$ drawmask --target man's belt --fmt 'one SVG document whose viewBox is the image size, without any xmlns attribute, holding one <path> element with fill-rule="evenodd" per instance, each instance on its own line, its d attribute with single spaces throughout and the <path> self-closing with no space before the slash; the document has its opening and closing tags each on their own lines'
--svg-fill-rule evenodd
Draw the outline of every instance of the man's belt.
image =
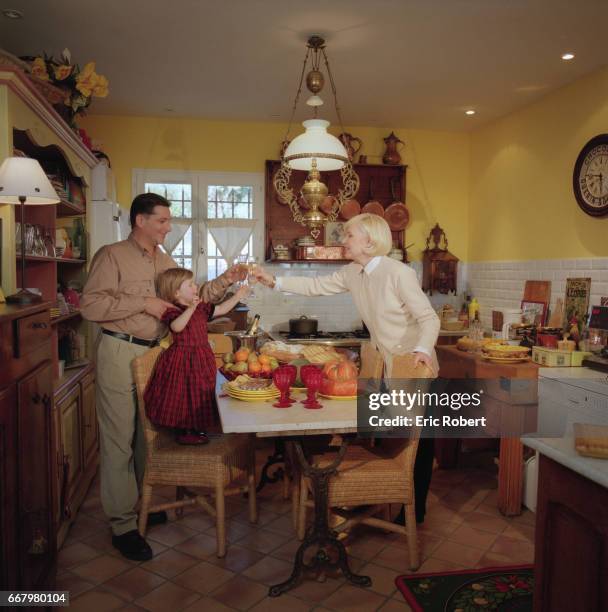
<svg viewBox="0 0 608 612">
<path fill-rule="evenodd" d="M 155 347 L 159 345 L 159 339 L 147 340 L 143 339 L 124 333 L 112 331 L 107 329 L 103 329 L 103 333 L 125 341 L 139 345 L 150 347 Z"/>
</svg>

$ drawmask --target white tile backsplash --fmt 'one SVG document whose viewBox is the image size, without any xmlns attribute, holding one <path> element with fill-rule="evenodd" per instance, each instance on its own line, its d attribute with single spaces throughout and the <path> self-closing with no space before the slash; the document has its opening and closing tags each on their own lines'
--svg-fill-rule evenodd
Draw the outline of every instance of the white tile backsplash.
<svg viewBox="0 0 608 612">
<path fill-rule="evenodd" d="M 323 331 L 341 331 L 361 328 L 361 320 L 349 293 L 331 296 L 305 297 L 293 294 L 286 294 L 256 285 L 255 296 L 247 301 L 252 314 L 257 313 L 261 314 L 261 324 L 264 329 L 271 331 L 288 330 L 288 319 L 303 315 L 319 318 L 319 329 Z M 264 267 L 268 272 L 277 276 L 320 276 L 331 275 L 343 265 L 298 263 L 300 264 L 266 264 Z M 466 266 L 459 266 L 458 283 L 459 290 L 457 296 L 433 295 L 430 299 L 434 306 L 438 307 L 448 302 L 458 308 L 462 302 L 462 295 L 466 288 Z M 422 273 L 422 262 L 411 263 L 420 281 Z"/>
<path fill-rule="evenodd" d="M 436 309 L 448 302 L 459 310 L 465 293 L 475 297 L 479 300 L 482 322 L 487 328 L 491 327 L 491 309 L 505 307 L 518 308 L 522 300 L 525 280 L 550 280 L 552 289 L 550 307 L 554 308 L 557 297 L 564 298 L 566 279 L 572 277 L 588 277 L 592 278 L 591 293 L 591 305 L 599 304 L 601 296 L 608 296 L 608 258 L 583 259 L 508 261 L 461 263 L 458 268 L 458 295 L 434 295 L 429 298 Z M 255 285 L 256 297 L 249 300 L 248 304 L 252 313 L 260 313 L 263 328 L 276 331 L 288 329 L 288 319 L 304 315 L 319 318 L 319 329 L 325 331 L 339 331 L 360 328 L 362 323 L 349 293 L 319 297 L 305 297 L 285 294 Z M 279 276 L 320 276 L 329 275 L 339 269 L 341 265 L 303 264 L 268 264 L 264 267 L 272 274 Z M 412 266 L 421 280 L 422 262 L 412 262 Z"/>
<path fill-rule="evenodd" d="M 525 280 L 551 280 L 551 292 L 550 309 L 554 309 L 557 298 L 565 298 L 566 278 L 587 277 L 592 278 L 590 305 L 599 305 L 601 296 L 608 296 L 608 258 L 582 258 L 580 259 L 568 259 L 536 260 L 505 262 L 477 262 L 464 264 L 464 275 L 467 279 L 469 295 L 476 297 L 480 305 L 481 318 L 485 327 L 491 328 L 491 310 L 497 308 L 510 307 L 519 308 L 523 295 Z"/>
</svg>

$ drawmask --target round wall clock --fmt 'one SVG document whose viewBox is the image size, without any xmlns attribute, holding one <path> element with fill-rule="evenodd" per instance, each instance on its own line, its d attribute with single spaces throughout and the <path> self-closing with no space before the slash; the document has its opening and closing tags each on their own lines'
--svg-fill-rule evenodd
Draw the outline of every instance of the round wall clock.
<svg viewBox="0 0 608 612">
<path fill-rule="evenodd" d="M 590 215 L 598 217 L 608 215 L 608 134 L 601 134 L 590 140 L 582 149 L 576 161 L 573 176 L 573 189 L 578 204 L 583 211 Z"/>
</svg>

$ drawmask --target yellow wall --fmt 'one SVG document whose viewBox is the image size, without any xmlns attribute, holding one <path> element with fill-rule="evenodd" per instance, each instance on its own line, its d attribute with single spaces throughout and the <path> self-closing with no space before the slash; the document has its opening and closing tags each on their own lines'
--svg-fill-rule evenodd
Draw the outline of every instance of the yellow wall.
<svg viewBox="0 0 608 612">
<path fill-rule="evenodd" d="M 569 258 L 608 256 L 608 217 L 592 219 L 579 208 L 573 195 L 572 178 L 575 161 L 584 144 L 597 134 L 608 133 L 608 69 L 602 69 L 547 96 L 535 103 L 471 134 L 470 237 L 469 254 L 472 261 L 516 259 Z"/>
<path fill-rule="evenodd" d="M 286 125 L 273 123 L 219 122 L 196 119 L 140 117 L 90 116 L 81 123 L 92 137 L 102 142 L 104 151 L 109 155 L 117 180 L 118 199 L 123 206 L 128 206 L 132 198 L 131 185 L 133 168 L 263 172 L 265 159 L 277 159 L 279 146 L 285 134 Z M 451 251 L 463 260 L 467 259 L 468 234 L 469 134 L 393 128 L 395 132 L 406 143 L 402 162 L 408 165 L 406 202 L 412 216 L 405 239 L 416 244 L 409 252 L 411 259 L 418 259 L 430 229 L 438 221 L 448 235 Z M 347 127 L 346 130 L 361 138 L 370 163 L 379 163 L 384 149 L 383 137 L 388 135 L 392 128 Z M 291 138 L 302 130 L 300 125 L 292 126 Z M 364 203 L 368 194 L 359 194 Z"/>
</svg>

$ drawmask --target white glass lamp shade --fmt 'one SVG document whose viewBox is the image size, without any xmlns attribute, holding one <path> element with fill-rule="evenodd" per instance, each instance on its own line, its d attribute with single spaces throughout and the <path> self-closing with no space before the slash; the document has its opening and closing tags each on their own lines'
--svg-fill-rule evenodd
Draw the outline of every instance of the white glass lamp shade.
<svg viewBox="0 0 608 612">
<path fill-rule="evenodd" d="M 34 159 L 21 157 L 7 157 L 0 167 L 0 204 L 11 204 L 16 205 L 20 204 L 19 197 L 25 197 L 25 205 L 46 205 L 58 203 L 60 200 L 38 161 Z"/>
<path fill-rule="evenodd" d="M 294 138 L 285 151 L 284 157 L 291 169 L 309 171 L 311 167 L 311 161 L 314 156 L 317 161 L 317 167 L 319 171 L 329 171 L 341 169 L 348 160 L 348 154 L 341 141 L 336 137 L 328 133 L 327 129 L 330 124 L 328 121 L 320 119 L 311 119 L 303 122 L 305 132 Z M 318 157 L 319 154 L 324 155 L 329 155 L 332 157 Z"/>
</svg>

